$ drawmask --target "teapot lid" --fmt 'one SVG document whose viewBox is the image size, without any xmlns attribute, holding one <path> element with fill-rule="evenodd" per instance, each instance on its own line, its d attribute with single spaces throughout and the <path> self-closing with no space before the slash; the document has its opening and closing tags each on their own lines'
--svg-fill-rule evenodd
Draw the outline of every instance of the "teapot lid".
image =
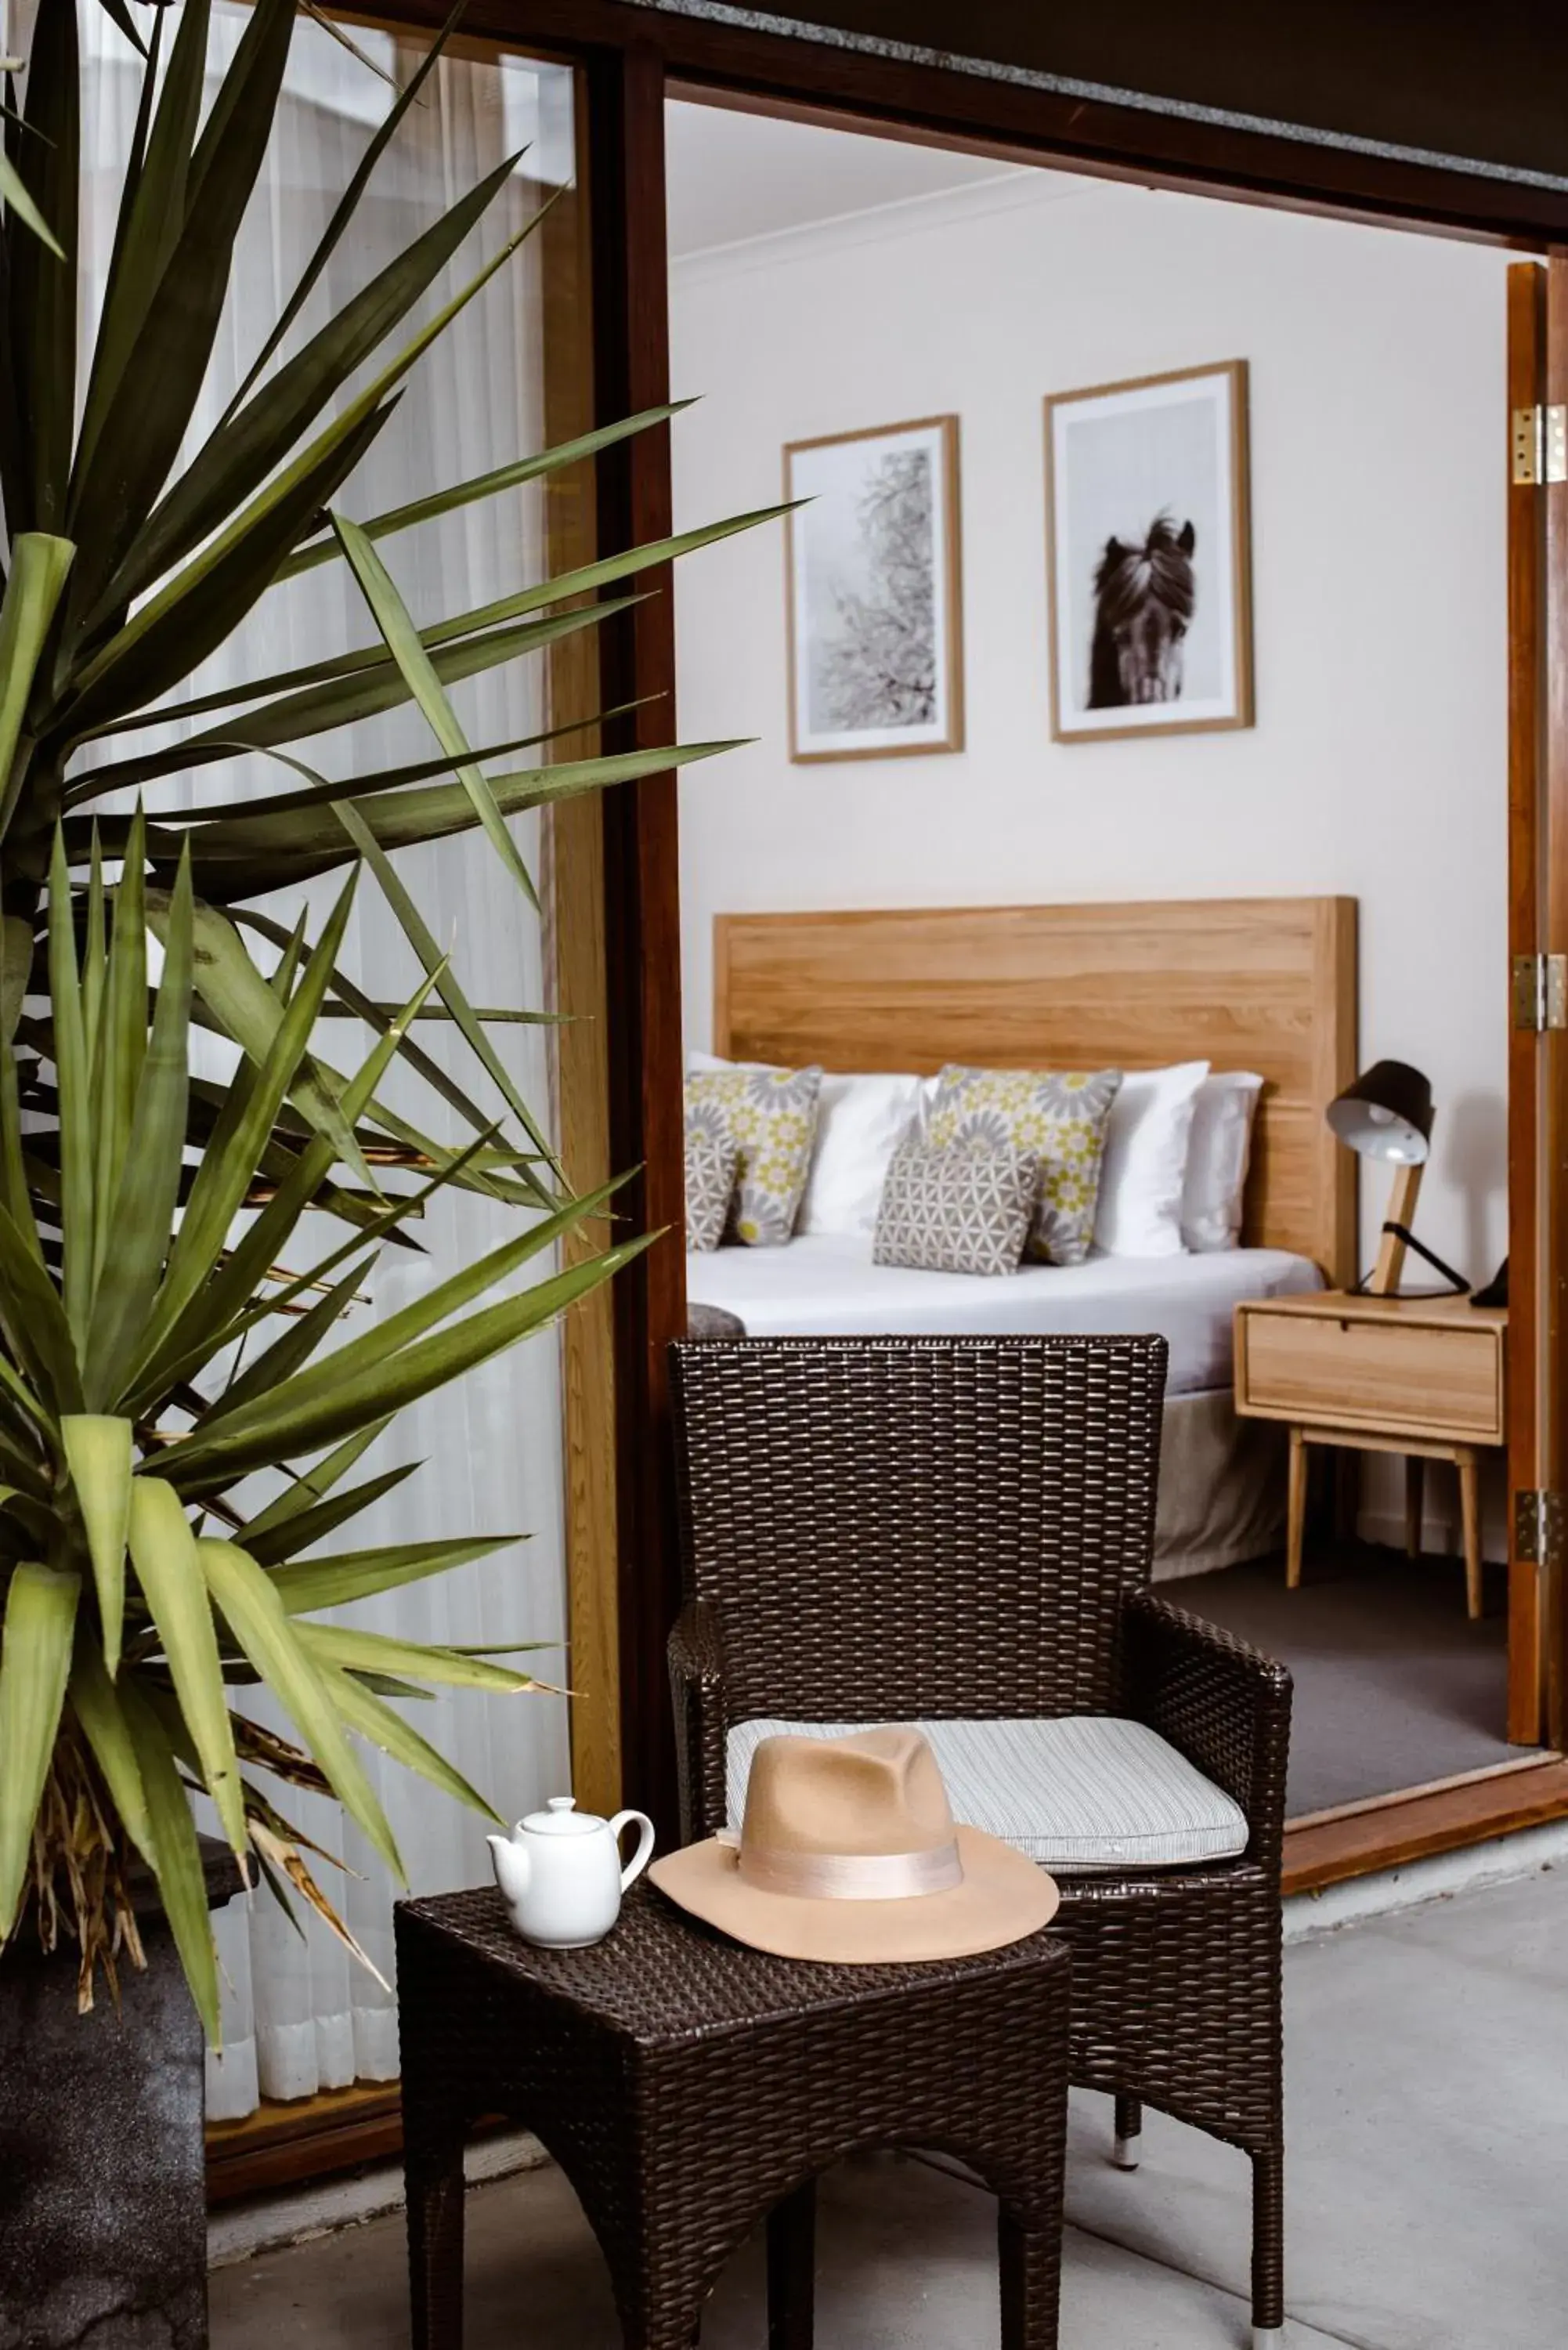
<svg viewBox="0 0 1568 2350">
<path fill-rule="evenodd" d="M 579 1835 L 601 1829 L 606 1823 L 596 1815 L 576 1813 L 574 1796 L 566 1795 L 549 1798 L 547 1809 L 528 1814 L 519 1824 L 522 1830 L 528 1833 L 553 1835 Z"/>
</svg>

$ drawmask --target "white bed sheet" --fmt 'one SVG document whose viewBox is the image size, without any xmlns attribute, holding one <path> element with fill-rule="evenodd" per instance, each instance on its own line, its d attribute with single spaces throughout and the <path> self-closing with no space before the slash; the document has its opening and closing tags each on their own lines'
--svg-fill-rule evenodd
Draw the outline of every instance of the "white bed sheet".
<svg viewBox="0 0 1568 2350">
<path fill-rule="evenodd" d="M 1096 1256 L 1078 1267 L 1029 1265 L 1012 1275 L 987 1278 L 873 1265 L 870 1238 L 805 1234 L 780 1247 L 730 1246 L 688 1256 L 688 1296 L 737 1314 L 753 1336 L 1070 1333 L 1094 1335 L 1162 1334 L 1169 1344 L 1168 1397 L 1231 1388 L 1232 1381 L 1232 1308 L 1240 1300 L 1313 1291 L 1324 1285 L 1316 1267 L 1307 1259 L 1279 1250 L 1241 1249 L 1158 1259 Z"/>
</svg>

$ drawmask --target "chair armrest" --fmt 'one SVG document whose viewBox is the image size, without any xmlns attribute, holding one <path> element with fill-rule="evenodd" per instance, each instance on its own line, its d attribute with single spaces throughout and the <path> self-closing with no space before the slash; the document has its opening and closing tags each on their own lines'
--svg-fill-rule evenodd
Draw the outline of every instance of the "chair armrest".
<svg viewBox="0 0 1568 2350">
<path fill-rule="evenodd" d="M 725 1825 L 727 1719 L 720 1630 L 716 1613 L 707 1602 L 688 1602 L 669 1638 L 668 1656 L 674 1708 L 682 1838 L 686 1844 L 708 1836 Z"/>
<path fill-rule="evenodd" d="M 1276 1872 L 1281 1859 L 1293 1683 L 1287 1668 L 1218 1627 L 1144 1589 L 1129 1596 L 1124 1613 L 1124 1685 L 1127 1712 L 1158 1731 L 1241 1805 L 1250 1824 L 1249 1856 Z"/>
</svg>

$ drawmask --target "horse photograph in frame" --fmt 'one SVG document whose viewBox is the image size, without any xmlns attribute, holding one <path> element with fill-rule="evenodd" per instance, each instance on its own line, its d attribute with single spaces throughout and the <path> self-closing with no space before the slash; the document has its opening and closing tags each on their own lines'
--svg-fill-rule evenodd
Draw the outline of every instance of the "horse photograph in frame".
<svg viewBox="0 0 1568 2350">
<path fill-rule="evenodd" d="M 948 415 L 789 443 L 784 451 L 784 498 L 799 502 L 786 519 L 786 601 L 791 760 L 799 763 L 956 751 L 963 748 L 958 418 Z"/>
<path fill-rule="evenodd" d="M 1050 396 L 1044 402 L 1053 738 L 1064 742 L 1243 727 L 1252 724 L 1251 635 L 1246 361 L 1237 360 Z"/>
</svg>

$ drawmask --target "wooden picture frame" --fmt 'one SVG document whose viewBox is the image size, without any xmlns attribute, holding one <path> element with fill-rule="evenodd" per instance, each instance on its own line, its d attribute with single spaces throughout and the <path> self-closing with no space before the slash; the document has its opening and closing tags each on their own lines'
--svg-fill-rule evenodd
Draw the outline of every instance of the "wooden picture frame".
<svg viewBox="0 0 1568 2350">
<path fill-rule="evenodd" d="M 805 502 L 788 516 L 785 532 L 787 671 L 790 759 L 800 764 L 960 751 L 964 740 L 958 417 L 950 414 L 790 442 L 784 450 L 784 497 Z M 929 610 L 924 609 L 920 590 L 895 578 L 891 604 L 877 605 L 878 527 L 900 528 L 909 536 L 929 541 Z M 918 468 L 890 524 L 866 517 L 867 496 L 879 487 L 871 469 L 899 456 L 923 458 L 932 473 L 923 492 Z M 885 675 L 870 676 L 857 639 L 888 618 L 907 667 L 892 709 L 878 722 L 877 706 L 889 701 Z M 817 582 L 839 607 L 832 637 L 813 626 Z"/>
<path fill-rule="evenodd" d="M 1247 362 L 1237 359 L 1050 395 L 1044 404 L 1052 739 L 1067 743 L 1242 728 L 1253 724 Z"/>
</svg>

